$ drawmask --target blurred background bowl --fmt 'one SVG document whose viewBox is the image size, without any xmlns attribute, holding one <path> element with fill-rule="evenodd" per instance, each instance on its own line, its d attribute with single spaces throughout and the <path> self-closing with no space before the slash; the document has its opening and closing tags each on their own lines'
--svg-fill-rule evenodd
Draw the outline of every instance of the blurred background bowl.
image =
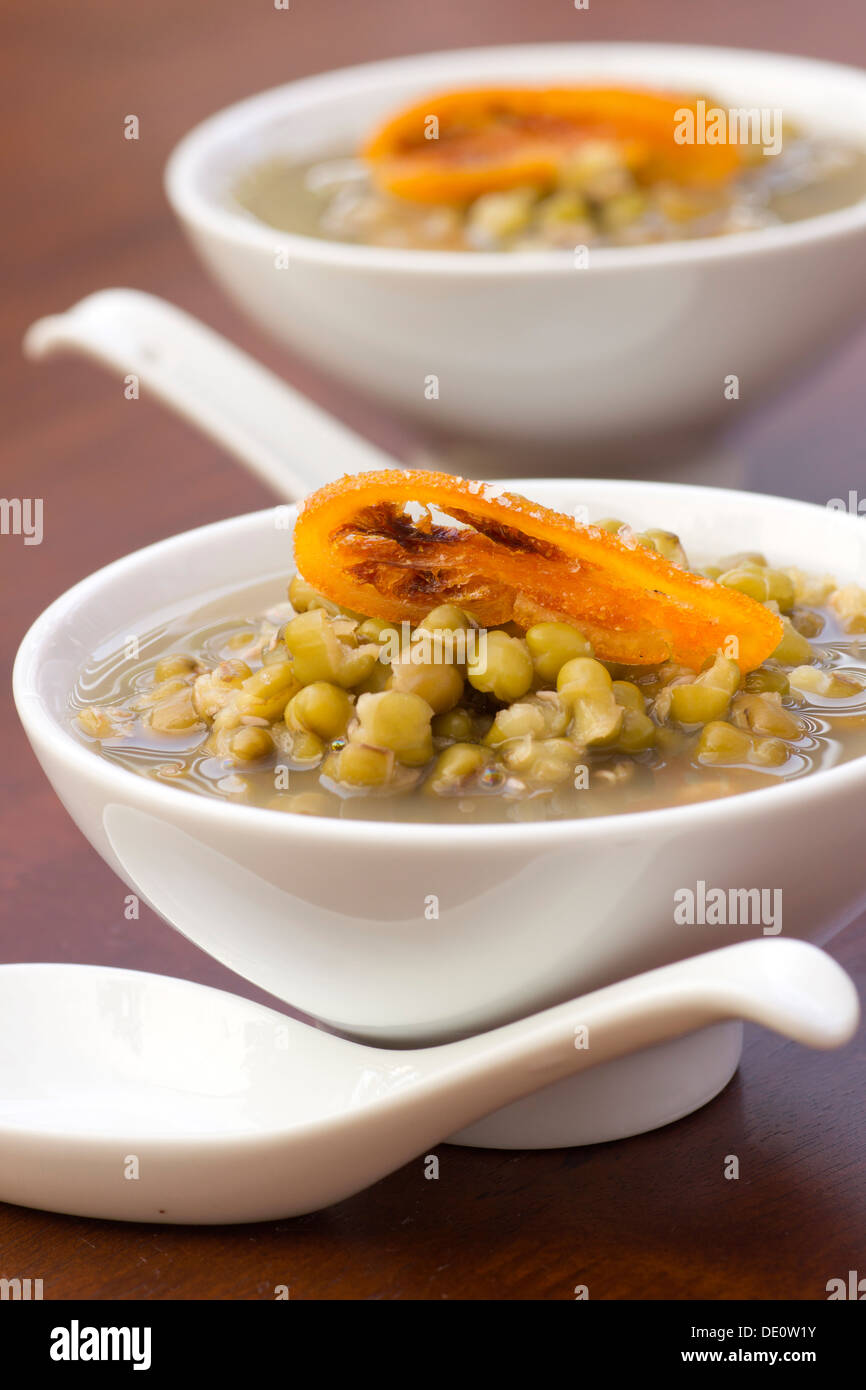
<svg viewBox="0 0 866 1390">
<path fill-rule="evenodd" d="M 860 321 L 866 297 L 866 199 L 838 211 L 775 227 L 688 242 L 590 250 L 589 264 L 577 269 L 573 252 L 455 253 L 369 247 L 279 232 L 232 202 L 237 179 L 259 161 L 277 155 L 302 161 L 356 147 L 362 134 L 393 109 L 428 92 L 464 85 L 615 81 L 705 91 L 725 105 L 775 107 L 808 129 L 866 146 L 866 74 L 852 68 L 783 55 L 709 47 L 590 43 L 513 46 L 429 54 L 358 66 L 291 83 L 229 107 L 195 128 L 176 146 L 166 170 L 167 195 L 204 262 L 234 301 L 260 326 L 338 377 L 406 416 L 462 440 L 504 442 L 511 448 L 629 453 L 647 460 L 669 439 L 707 436 L 730 409 L 724 378 L 735 372 L 750 409 L 805 364 L 820 359 Z M 438 377 L 439 399 L 425 399 L 425 380 Z"/>
</svg>

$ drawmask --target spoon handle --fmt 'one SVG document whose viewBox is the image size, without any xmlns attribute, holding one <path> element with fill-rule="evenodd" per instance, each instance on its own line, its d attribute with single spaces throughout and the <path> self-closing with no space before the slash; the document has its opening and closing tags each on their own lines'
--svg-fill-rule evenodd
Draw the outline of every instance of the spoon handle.
<svg viewBox="0 0 866 1390">
<path fill-rule="evenodd" d="M 153 394 L 236 457 L 248 469 L 290 502 L 345 473 L 399 466 L 397 461 L 337 421 L 220 335 L 191 316 L 158 297 L 130 289 L 107 289 L 86 297 L 64 313 L 39 320 L 30 327 L 23 342 L 26 354 L 37 359 L 66 349 L 81 353 L 126 376 L 137 378 L 136 385 Z"/>
<path fill-rule="evenodd" d="M 420 1059 L 430 1081 L 434 1074 L 449 1080 L 454 1100 L 465 1102 L 465 1114 L 472 1119 L 472 1088 L 483 1083 L 487 1113 L 540 1088 L 597 1065 L 673 1039 L 722 1020 L 741 1019 L 757 1022 L 802 1044 L 823 1050 L 840 1046 L 852 1037 L 859 1019 L 859 1000 L 851 978 L 830 956 L 809 943 L 792 939 L 762 939 L 740 943 L 678 962 L 617 983 L 537 1015 L 478 1036 L 406 1056 Z"/>
</svg>

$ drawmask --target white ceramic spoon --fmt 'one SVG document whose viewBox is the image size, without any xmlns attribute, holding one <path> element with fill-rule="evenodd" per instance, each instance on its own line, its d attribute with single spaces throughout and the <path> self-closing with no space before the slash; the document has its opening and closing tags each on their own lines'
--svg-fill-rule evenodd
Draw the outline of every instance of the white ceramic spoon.
<svg viewBox="0 0 866 1390">
<path fill-rule="evenodd" d="M 215 331 L 164 300 L 139 291 L 119 288 L 94 292 L 64 313 L 40 319 L 29 328 L 24 340 L 25 353 L 36 360 L 68 350 L 88 356 L 117 373 L 120 386 L 128 375 L 136 376 L 141 393 L 151 393 L 214 440 L 289 502 L 344 474 L 400 466 L 399 462 L 336 420 Z"/>
<path fill-rule="evenodd" d="M 646 973 L 482 1035 L 429 1049 L 390 1051 L 346 1041 L 233 995 L 169 977 L 91 966 L 36 964 L 0 966 L 0 1200 L 83 1215 L 130 1220 L 198 1223 L 254 1221 L 308 1212 L 349 1197 L 484 1114 L 576 1073 L 726 1019 L 750 1018 L 813 1048 L 833 1048 L 846 1042 L 857 1026 L 858 1004 L 853 984 L 841 967 L 819 949 L 797 940 L 744 942 Z"/>
</svg>

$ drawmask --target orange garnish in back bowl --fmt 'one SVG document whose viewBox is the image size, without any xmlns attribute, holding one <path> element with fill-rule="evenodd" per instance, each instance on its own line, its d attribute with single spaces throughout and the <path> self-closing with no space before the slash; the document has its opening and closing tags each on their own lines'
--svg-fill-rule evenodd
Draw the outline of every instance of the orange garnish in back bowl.
<svg viewBox="0 0 866 1390">
<path fill-rule="evenodd" d="M 312 493 L 302 505 L 295 530 L 295 557 L 299 572 L 312 587 L 339 605 L 393 623 L 418 622 L 438 604 L 456 604 L 485 627 L 513 621 L 524 628 L 547 618 L 579 625 L 601 660 L 641 665 L 672 660 L 699 671 L 719 650 L 736 659 L 744 672 L 754 670 L 777 648 L 784 631 L 779 616 L 755 600 L 672 563 L 630 538 L 611 534 L 502 489 L 440 473 L 396 469 L 349 475 Z"/>
<path fill-rule="evenodd" d="M 491 192 L 527 185 L 543 189 L 555 185 L 570 158 L 589 140 L 612 140 L 623 148 L 624 161 L 640 181 L 668 180 L 691 187 L 716 185 L 729 179 L 739 168 L 739 153 L 735 144 L 678 143 L 675 136 L 684 111 L 697 112 L 694 96 L 637 89 L 570 87 L 549 89 L 517 88 L 454 91 L 426 98 L 391 117 L 370 138 L 362 151 L 377 186 L 399 197 L 426 203 L 462 203 Z"/>
</svg>

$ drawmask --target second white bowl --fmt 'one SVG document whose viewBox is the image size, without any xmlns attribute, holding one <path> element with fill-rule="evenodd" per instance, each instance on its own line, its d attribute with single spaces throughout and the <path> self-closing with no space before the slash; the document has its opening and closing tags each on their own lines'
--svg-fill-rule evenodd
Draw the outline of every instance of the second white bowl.
<svg viewBox="0 0 866 1390">
<path fill-rule="evenodd" d="M 302 160 L 356 145 L 363 132 L 402 102 L 454 85 L 608 81 L 705 90 L 727 105 L 778 108 L 813 131 L 832 132 L 866 147 L 866 74 L 853 68 L 761 52 L 679 46 L 581 43 L 477 49 L 424 55 L 355 67 L 288 84 L 221 111 L 188 134 L 169 160 L 166 178 L 169 199 L 206 264 L 234 300 L 263 328 L 345 380 L 438 431 L 517 444 L 585 446 L 705 428 L 757 402 L 797 367 L 831 348 L 860 320 L 866 298 L 866 202 L 797 223 L 712 239 L 590 252 L 589 264 L 577 269 L 571 252 L 495 254 L 387 250 L 281 233 L 257 221 L 231 200 L 238 175 L 275 152 Z M 730 373 L 741 379 L 740 403 L 732 407 L 723 388 Z M 438 399 L 427 399 L 425 381 L 438 376 Z"/>
<path fill-rule="evenodd" d="M 137 552 L 91 576 L 53 603 L 25 636 L 15 665 L 15 697 L 27 734 L 54 788 L 84 834 L 135 893 L 210 954 L 273 994 L 354 1036 L 397 1043 L 427 1043 L 481 1030 L 621 978 L 763 932 L 760 926 L 677 925 L 674 893 L 702 881 L 713 887 L 782 890 L 782 934 L 821 941 L 866 907 L 861 826 L 866 783 L 866 757 L 767 790 L 647 813 L 538 824 L 431 825 L 293 816 L 194 795 L 128 771 L 99 756 L 74 736 L 69 723 L 69 695 L 84 664 L 166 617 L 189 615 L 207 599 L 273 576 L 276 594 L 292 567 L 290 534 L 269 510 L 195 530 Z M 640 528 L 653 525 L 676 529 L 695 558 L 749 547 L 765 551 L 772 563 L 793 563 L 849 581 L 866 579 L 866 529 L 856 517 L 792 501 L 731 491 L 659 484 L 536 481 L 517 484 L 521 491 L 565 512 L 585 504 L 591 516 L 618 515 Z M 427 912 L 432 894 L 438 901 L 438 918 Z"/>
</svg>

